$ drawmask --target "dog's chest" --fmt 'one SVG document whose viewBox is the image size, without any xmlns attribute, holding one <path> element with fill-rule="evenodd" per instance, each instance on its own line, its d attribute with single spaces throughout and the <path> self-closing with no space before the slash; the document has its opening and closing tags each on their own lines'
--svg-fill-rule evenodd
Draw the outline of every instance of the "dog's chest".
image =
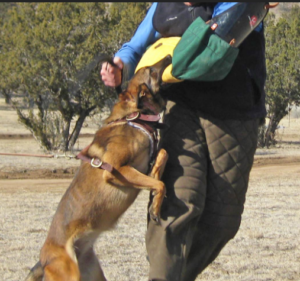
<svg viewBox="0 0 300 281">
<path fill-rule="evenodd" d="M 137 155 L 133 161 L 130 165 L 139 171 L 145 174 L 146 173 L 147 173 L 149 166 L 150 158 L 149 149 L 147 149 Z"/>
<path fill-rule="evenodd" d="M 143 131 L 137 128 L 132 127 L 128 130 L 131 133 L 126 135 L 128 152 L 130 156 L 130 161 L 129 165 L 133 167 L 139 171 L 143 173 L 145 173 L 148 171 L 150 159 L 151 149 L 151 140 L 147 134 Z"/>
</svg>

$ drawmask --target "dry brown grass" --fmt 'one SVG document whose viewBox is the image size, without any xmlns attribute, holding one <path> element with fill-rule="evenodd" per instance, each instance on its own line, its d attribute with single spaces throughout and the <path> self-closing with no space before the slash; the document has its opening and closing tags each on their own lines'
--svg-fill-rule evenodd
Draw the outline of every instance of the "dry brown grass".
<svg viewBox="0 0 300 281">
<path fill-rule="evenodd" d="M 251 178 L 242 224 L 240 230 L 236 236 L 224 249 L 219 256 L 203 273 L 197 280 L 235 280 L 239 281 L 274 280 L 300 280 L 300 251 L 299 247 L 300 237 L 300 187 L 299 138 L 298 134 L 300 126 L 299 119 L 293 119 L 288 122 L 286 118 L 282 123 L 285 127 L 282 138 L 282 142 L 278 148 L 269 150 L 258 150 Z M 62 179 L 41 179 L 0 180 L 0 280 L 7 281 L 16 281 L 23 280 L 29 270 L 38 259 L 39 250 L 47 234 L 48 228 L 59 201 L 72 178 Z M 148 267 L 144 239 L 146 228 L 146 209 L 148 198 L 148 192 L 142 192 L 136 201 L 121 219 L 114 230 L 106 233 L 100 237 L 96 245 L 96 251 L 108 280 L 129 281 L 140 281 L 147 280 Z M 34 170 L 42 167 L 46 169 L 76 167 L 79 163 L 75 160 L 14 157 L 0 155 L 0 171 L 7 173 Z M 33 139 L 0 139 L 0 152 L 29 152 L 42 153 Z M 16 123 L 14 112 L 7 111 L 0 99 L 0 116 L 1 124 L 0 134 L 21 134 L 28 133 Z M 81 138 L 77 148 L 82 148 L 91 141 L 91 138 Z M 96 131 L 89 126 L 86 130 Z"/>
</svg>

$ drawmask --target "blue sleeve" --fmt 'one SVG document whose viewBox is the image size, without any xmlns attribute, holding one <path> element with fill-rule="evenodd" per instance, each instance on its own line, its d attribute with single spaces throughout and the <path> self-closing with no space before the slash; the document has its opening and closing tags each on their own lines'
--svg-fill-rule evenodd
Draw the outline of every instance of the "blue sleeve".
<svg viewBox="0 0 300 281">
<path fill-rule="evenodd" d="M 152 19 L 158 3 L 153 3 L 146 15 L 144 19 L 140 24 L 137 29 L 134 35 L 130 41 L 125 43 L 121 48 L 114 56 L 120 57 L 124 64 L 123 75 L 123 80 L 129 80 L 133 75 L 136 67 L 139 61 L 143 54 L 146 50 L 148 46 L 152 44 L 162 36 L 153 28 Z"/>
<path fill-rule="evenodd" d="M 214 17 L 230 8 L 239 2 L 220 2 L 214 7 L 214 11 L 212 17 Z M 263 22 L 262 22 L 256 27 L 255 31 L 260 32 L 262 30 L 263 26 Z"/>
</svg>

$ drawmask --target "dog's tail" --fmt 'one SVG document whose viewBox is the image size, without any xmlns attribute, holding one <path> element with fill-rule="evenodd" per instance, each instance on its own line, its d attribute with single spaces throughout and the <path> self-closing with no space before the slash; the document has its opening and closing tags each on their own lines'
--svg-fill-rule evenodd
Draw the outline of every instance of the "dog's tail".
<svg viewBox="0 0 300 281">
<path fill-rule="evenodd" d="M 43 268 L 40 262 L 38 262 L 30 271 L 30 272 L 26 278 L 25 281 L 42 281 L 44 272 L 43 269 Z"/>
</svg>

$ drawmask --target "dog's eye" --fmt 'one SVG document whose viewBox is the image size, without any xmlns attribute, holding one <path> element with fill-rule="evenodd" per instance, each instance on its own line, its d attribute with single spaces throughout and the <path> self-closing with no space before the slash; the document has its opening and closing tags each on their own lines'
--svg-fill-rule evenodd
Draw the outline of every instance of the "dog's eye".
<svg viewBox="0 0 300 281">
<path fill-rule="evenodd" d="M 150 76 L 154 79 L 158 79 L 158 73 L 156 71 L 152 71 L 150 74 Z"/>
</svg>

